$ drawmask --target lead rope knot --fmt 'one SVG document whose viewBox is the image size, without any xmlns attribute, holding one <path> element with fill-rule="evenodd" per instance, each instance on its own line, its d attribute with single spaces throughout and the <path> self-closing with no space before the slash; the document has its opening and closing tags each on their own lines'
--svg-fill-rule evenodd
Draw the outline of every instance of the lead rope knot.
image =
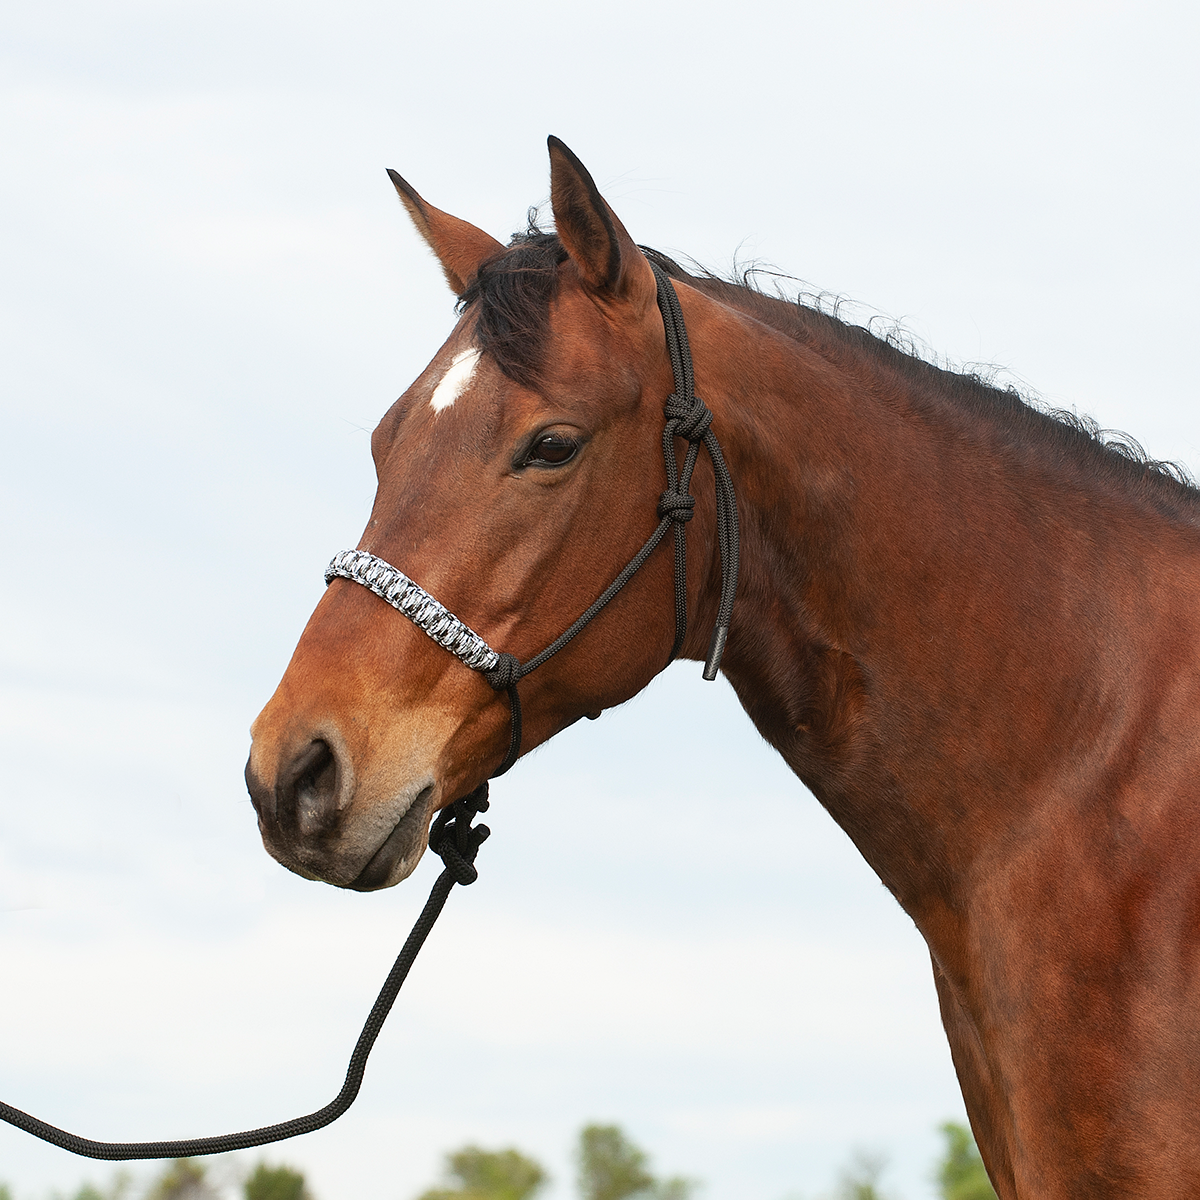
<svg viewBox="0 0 1200 1200">
<path fill-rule="evenodd" d="M 488 784 L 486 780 L 480 787 L 449 805 L 439 813 L 430 831 L 429 846 L 439 856 L 458 884 L 466 887 L 477 880 L 478 874 L 473 864 L 480 845 L 491 835 L 488 825 L 472 825 L 475 816 L 489 809 Z"/>
</svg>

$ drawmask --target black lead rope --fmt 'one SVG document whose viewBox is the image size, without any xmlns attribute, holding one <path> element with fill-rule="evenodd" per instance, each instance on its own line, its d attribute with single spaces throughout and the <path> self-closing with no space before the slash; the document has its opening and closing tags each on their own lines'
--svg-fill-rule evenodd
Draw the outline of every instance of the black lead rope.
<svg viewBox="0 0 1200 1200">
<path fill-rule="evenodd" d="M 369 1055 L 411 967 L 455 884 L 466 886 L 476 881 L 477 872 L 473 864 L 480 845 L 491 833 L 486 825 L 472 825 L 475 815 L 488 809 L 487 783 L 440 812 L 431 830 L 429 844 L 445 865 L 373 1005 L 353 1051 L 340 1093 L 327 1105 L 307 1115 L 249 1131 L 191 1139 L 125 1143 L 96 1141 L 72 1134 L 0 1101 L 0 1118 L 34 1136 L 80 1156 L 109 1161 L 179 1158 L 218 1154 L 255 1147 L 307 1134 L 330 1124 L 347 1111 L 359 1093 Z"/>
<path fill-rule="evenodd" d="M 716 679 L 729 631 L 739 569 L 738 517 L 733 483 L 711 426 L 713 415 L 695 394 L 692 361 L 681 307 L 671 279 L 650 259 L 657 283 L 657 302 L 662 315 L 675 390 L 665 403 L 662 442 L 667 484 L 657 506 L 658 524 L 646 542 L 608 587 L 562 635 L 524 664 L 509 653 L 500 653 L 498 665 L 483 674 L 497 691 L 507 691 L 512 710 L 509 753 L 493 777 L 508 771 L 521 752 L 522 724 L 518 682 L 571 642 L 627 584 L 673 527 L 675 531 L 674 595 L 676 632 L 668 663 L 680 653 L 687 629 L 686 523 L 692 518 L 695 501 L 689 489 L 701 446 L 707 450 L 713 465 L 722 584 L 718 613 L 703 673 L 704 680 Z M 78 1137 L 0 1101 L 0 1119 L 56 1146 L 81 1156 L 110 1161 L 187 1157 L 216 1154 L 263 1145 L 310 1133 L 333 1122 L 349 1108 L 359 1092 L 368 1056 L 415 959 L 455 884 L 468 885 L 478 877 L 473 864 L 479 846 L 491 833 L 486 825 L 471 826 L 475 815 L 488 809 L 488 783 L 442 810 L 430 831 L 429 846 L 446 864 L 376 999 L 353 1051 L 341 1091 L 328 1105 L 308 1115 L 246 1132 L 182 1140 L 134 1143 L 109 1143 Z M 682 469 L 676 459 L 675 438 L 688 442 Z"/>
<path fill-rule="evenodd" d="M 507 692 L 511 711 L 510 744 L 504 760 L 492 777 L 504 774 L 519 758 L 522 736 L 522 713 L 517 683 L 570 643 L 628 583 L 653 552 L 673 525 L 675 532 L 674 598 L 675 602 L 675 638 L 667 662 L 672 662 L 682 648 L 687 626 L 686 523 L 692 519 L 696 499 L 690 493 L 691 479 L 702 444 L 713 465 L 717 516 L 717 533 L 722 579 L 719 607 L 702 678 L 715 681 L 728 637 L 739 572 L 739 534 L 736 495 L 720 446 L 710 427 L 714 415 L 695 394 L 693 364 L 681 306 L 669 275 L 650 258 L 657 285 L 657 302 L 662 316 L 675 389 L 664 405 L 665 427 L 661 439 L 668 486 L 656 506 L 659 523 L 644 544 L 608 587 L 570 627 L 542 651 L 523 663 L 510 653 L 500 652 L 498 665 L 482 673 L 495 690 Z M 682 471 L 676 461 L 675 438 L 688 442 Z"/>
</svg>

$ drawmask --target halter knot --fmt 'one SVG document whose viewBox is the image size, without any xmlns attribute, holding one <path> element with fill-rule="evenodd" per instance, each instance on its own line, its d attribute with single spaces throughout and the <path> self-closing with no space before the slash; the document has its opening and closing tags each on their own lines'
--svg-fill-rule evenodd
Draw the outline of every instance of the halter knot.
<svg viewBox="0 0 1200 1200">
<path fill-rule="evenodd" d="M 694 496 L 674 490 L 667 490 L 661 494 L 657 508 L 657 514 L 660 519 L 668 517 L 675 522 L 682 524 L 692 520 L 696 501 Z"/>
<path fill-rule="evenodd" d="M 429 847 L 442 858 L 446 868 L 460 885 L 467 886 L 479 877 L 473 863 L 480 846 L 491 834 L 487 825 L 472 826 L 475 815 L 489 809 L 488 786 L 486 780 L 479 788 L 449 805 L 437 817 L 430 832 Z"/>
<path fill-rule="evenodd" d="M 487 671 L 482 672 L 490 685 L 497 691 L 506 691 L 513 687 L 522 676 L 522 666 L 519 660 L 511 654 L 506 652 L 499 652 L 497 664 Z"/>
<path fill-rule="evenodd" d="M 664 407 L 664 414 L 668 420 L 675 422 L 675 434 L 690 442 L 698 442 L 703 439 L 713 419 L 713 414 L 707 408 L 699 397 L 693 396 L 690 404 L 676 393 L 671 393 Z"/>
</svg>

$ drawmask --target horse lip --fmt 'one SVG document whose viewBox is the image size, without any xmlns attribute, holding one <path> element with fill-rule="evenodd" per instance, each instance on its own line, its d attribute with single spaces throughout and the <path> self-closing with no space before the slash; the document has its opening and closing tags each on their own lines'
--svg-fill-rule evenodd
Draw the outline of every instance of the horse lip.
<svg viewBox="0 0 1200 1200">
<path fill-rule="evenodd" d="M 356 878 L 346 886 L 353 890 L 364 891 L 378 890 L 387 886 L 397 860 L 407 849 L 411 849 L 424 830 L 428 814 L 428 804 L 434 788 L 432 784 L 425 787 L 413 800 L 385 839 Z"/>
</svg>

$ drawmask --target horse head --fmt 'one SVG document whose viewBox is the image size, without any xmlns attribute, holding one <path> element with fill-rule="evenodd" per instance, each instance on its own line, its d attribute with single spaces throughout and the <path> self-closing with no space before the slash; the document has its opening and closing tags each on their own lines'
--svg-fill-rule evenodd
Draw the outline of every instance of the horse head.
<svg viewBox="0 0 1200 1200">
<path fill-rule="evenodd" d="M 599 596 L 657 527 L 664 481 L 663 406 L 673 386 L 653 268 L 601 196 L 587 170 L 559 140 L 550 138 L 551 198 L 556 234 L 529 232 L 505 247 L 481 230 L 426 203 L 400 176 L 390 173 L 401 200 L 459 298 L 460 320 L 431 363 L 385 415 L 371 437 L 379 488 L 358 549 L 397 567 L 494 648 L 524 661 L 555 639 Z M 335 577 L 311 617 L 274 696 L 255 721 L 246 778 L 266 847 L 286 867 L 304 876 L 366 891 L 406 878 L 422 856 L 433 814 L 487 779 L 507 757 L 511 700 L 364 586 Z M 592 625 L 519 685 L 523 719 L 519 750 L 526 752 L 577 719 L 624 701 L 642 689 L 669 659 L 675 630 L 671 597 L 672 555 L 664 544 Z M 693 521 L 689 604 L 697 605 L 714 560 L 710 521 Z M 689 636 L 683 654 L 703 655 Z"/>
</svg>

